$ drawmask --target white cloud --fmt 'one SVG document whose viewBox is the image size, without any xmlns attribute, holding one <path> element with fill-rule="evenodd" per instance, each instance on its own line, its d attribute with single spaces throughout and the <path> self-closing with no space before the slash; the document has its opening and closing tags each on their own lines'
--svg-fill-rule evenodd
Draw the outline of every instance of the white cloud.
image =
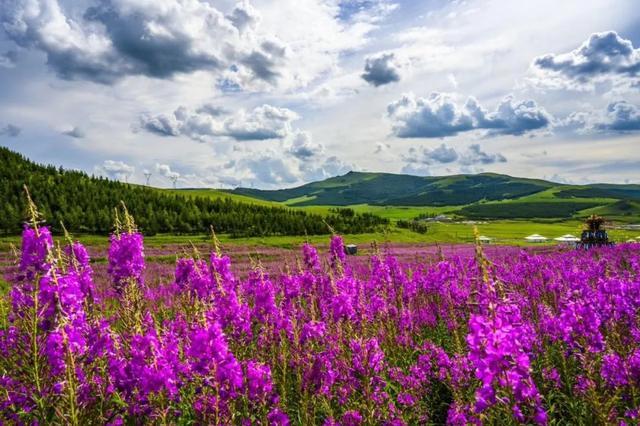
<svg viewBox="0 0 640 426">
<path fill-rule="evenodd" d="M 592 34 L 580 47 L 567 53 L 559 54 L 548 54 L 535 59 L 533 65 L 533 82 L 541 87 L 583 90 L 593 90 L 596 83 L 609 81 L 616 85 L 623 85 L 630 87 L 640 83 L 640 49 L 635 48 L 630 40 L 624 39 L 614 31 L 609 31 Z"/>
<path fill-rule="evenodd" d="M 122 161 L 106 160 L 100 165 L 95 167 L 94 170 L 97 174 L 105 176 L 113 179 L 120 180 L 127 180 L 135 171 L 135 167 L 129 165 Z"/>
<path fill-rule="evenodd" d="M 553 118 L 533 100 L 515 101 L 510 95 L 502 100 L 495 111 L 488 112 L 473 98 L 468 98 L 464 106 L 459 106 L 452 95 L 437 93 L 433 93 L 427 98 L 420 98 L 410 93 L 404 95 L 397 101 L 390 103 L 387 107 L 387 116 L 391 121 L 394 134 L 400 138 L 442 138 L 473 130 L 487 130 L 486 134 L 490 136 L 497 135 L 519 135 L 546 127 Z"/>
<path fill-rule="evenodd" d="M 265 104 L 248 111 L 241 109 L 232 114 L 221 109 L 217 109 L 210 105 L 192 111 L 184 107 L 179 107 L 170 115 L 155 115 L 143 114 L 140 118 L 140 128 L 162 136 L 178 136 L 183 135 L 198 141 L 206 141 L 218 137 L 224 137 L 239 141 L 254 140 L 281 139 L 292 133 L 291 123 L 299 118 L 295 112 L 285 108 Z"/>
</svg>

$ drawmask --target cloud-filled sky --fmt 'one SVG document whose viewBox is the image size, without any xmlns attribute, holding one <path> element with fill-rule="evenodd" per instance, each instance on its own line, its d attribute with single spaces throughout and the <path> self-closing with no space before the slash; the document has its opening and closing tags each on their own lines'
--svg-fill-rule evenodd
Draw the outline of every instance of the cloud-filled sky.
<svg viewBox="0 0 640 426">
<path fill-rule="evenodd" d="M 572 183 L 601 182 L 640 183 L 640 11 L 635 0 L 543 0 L 515 2 L 510 0 L 143 0 L 0 0 L 0 144 L 37 160 L 132 182 L 184 187 L 288 187 L 356 170 L 432 175 L 493 172 Z"/>
</svg>

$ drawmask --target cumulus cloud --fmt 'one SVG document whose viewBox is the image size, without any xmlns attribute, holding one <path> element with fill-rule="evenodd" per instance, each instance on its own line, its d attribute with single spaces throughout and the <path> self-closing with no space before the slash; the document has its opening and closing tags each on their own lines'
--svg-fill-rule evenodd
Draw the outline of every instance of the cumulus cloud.
<svg viewBox="0 0 640 426">
<path fill-rule="evenodd" d="M 61 131 L 63 135 L 69 136 L 73 138 L 81 139 L 85 137 L 86 133 L 80 128 L 76 126 L 73 127 L 69 129 Z"/>
<path fill-rule="evenodd" d="M 506 157 L 500 153 L 490 154 L 482 151 L 479 144 L 473 144 L 468 147 L 468 149 L 460 155 L 460 164 L 464 166 L 479 165 L 487 165 L 497 163 L 503 163 L 507 161 Z"/>
<path fill-rule="evenodd" d="M 572 113 L 563 119 L 557 121 L 555 125 L 555 130 L 559 132 L 582 134 L 603 133 L 607 134 L 616 133 L 627 133 L 640 131 L 640 107 L 624 100 L 620 100 L 609 103 L 605 109 L 601 111 L 581 111 Z"/>
<path fill-rule="evenodd" d="M 374 153 L 376 154 L 380 154 L 390 149 L 391 147 L 391 145 L 387 143 L 378 142 L 376 145 Z"/>
<path fill-rule="evenodd" d="M 640 131 L 640 108 L 637 106 L 626 101 L 617 101 L 609 104 L 606 109 L 603 120 L 596 124 L 596 128 L 603 130 L 608 130 L 621 132 L 636 131 Z"/>
<path fill-rule="evenodd" d="M 128 180 L 129 176 L 135 172 L 135 168 L 121 161 L 105 160 L 102 165 L 96 166 L 95 170 L 97 174 L 103 175 L 113 179 L 120 180 Z"/>
<path fill-rule="evenodd" d="M 273 39 L 266 39 L 254 32 L 249 36 L 244 33 L 253 31 L 260 19 L 257 11 L 247 3 L 238 4 L 227 17 L 208 0 L 160 0 L 151 6 L 146 2 L 131 0 L 103 0 L 79 13 L 63 8 L 57 0 L 26 0 L 19 2 L 5 2 L 0 15 L 0 22 L 9 38 L 22 47 L 39 49 L 47 55 L 47 63 L 63 79 L 84 79 L 107 84 L 129 75 L 144 75 L 157 78 L 167 78 L 176 74 L 203 70 L 220 72 L 233 64 L 237 67 L 244 67 L 253 78 L 273 82 L 277 74 L 273 69 L 284 52 Z"/>
<path fill-rule="evenodd" d="M 579 47 L 571 52 L 559 54 L 549 54 L 536 58 L 533 65 L 535 71 L 539 72 L 535 81 L 540 84 L 549 87 L 578 89 L 591 88 L 594 82 L 601 81 L 615 77 L 618 82 L 623 81 L 632 86 L 640 83 L 640 49 L 635 49 L 631 41 L 620 37 L 614 30 L 593 34 Z"/>
<path fill-rule="evenodd" d="M 434 149 L 429 149 L 424 147 L 420 148 L 411 147 L 409 150 L 408 155 L 404 156 L 404 161 L 411 163 L 431 164 L 438 163 L 450 163 L 456 161 L 459 156 L 458 152 L 453 148 L 451 148 L 444 144 L 441 144 L 440 146 Z"/>
<path fill-rule="evenodd" d="M 318 163 L 304 163 L 300 165 L 300 170 L 302 173 L 302 180 L 308 182 L 322 180 L 327 178 L 345 174 L 346 173 L 353 170 L 358 170 L 358 167 L 354 164 L 345 161 L 336 156 L 330 156 Z"/>
<path fill-rule="evenodd" d="M 252 156 L 241 160 L 239 166 L 248 168 L 251 172 L 252 178 L 260 182 L 261 185 L 289 185 L 298 182 L 299 176 L 296 175 L 294 166 L 286 161 L 287 160 L 273 150 L 256 156 Z"/>
<path fill-rule="evenodd" d="M 395 57 L 394 53 L 386 53 L 375 56 L 367 57 L 365 60 L 365 64 L 364 73 L 360 76 L 370 84 L 376 87 L 399 81 L 400 79 L 399 68 L 395 61 Z"/>
<path fill-rule="evenodd" d="M 406 174 L 418 176 L 428 176 L 432 175 L 430 165 L 427 165 L 419 163 L 406 163 L 401 169 L 401 173 Z"/>
<path fill-rule="evenodd" d="M 552 116 L 532 100 L 516 101 L 510 96 L 503 99 L 494 112 L 488 112 L 473 98 L 469 98 L 463 106 L 458 105 L 453 96 L 447 94 L 433 93 L 427 98 L 416 97 L 410 93 L 404 95 L 401 99 L 388 105 L 387 110 L 387 116 L 391 120 L 393 132 L 398 138 L 442 138 L 473 130 L 487 130 L 486 136 L 507 135 L 519 135 L 546 127 L 552 120 Z"/>
<path fill-rule="evenodd" d="M 180 173 L 173 171 L 169 165 L 156 163 L 155 168 L 156 172 L 157 172 L 162 176 L 163 176 L 172 181 L 177 180 L 181 177 Z"/>
<path fill-rule="evenodd" d="M 260 11 L 245 0 L 232 7 L 232 2 L 213 2 L 209 0 L 160 0 L 153 2 L 134 0 L 96 0 L 89 2 L 64 2 L 60 0 L 3 1 L 0 11 L 0 26 L 11 41 L 26 49 L 37 49 L 45 54 L 47 64 L 60 78 L 68 80 L 87 80 L 105 84 L 112 84 L 127 76 L 145 76 L 164 79 L 178 74 L 205 71 L 219 78 L 222 89 L 263 91 L 281 86 L 286 89 L 305 86 L 320 76 L 335 70 L 340 54 L 365 44 L 367 35 L 392 8 L 384 1 L 369 2 L 346 19 L 339 18 L 343 2 L 300 0 L 275 5 L 263 4 Z"/>
<path fill-rule="evenodd" d="M 17 137 L 21 133 L 22 129 L 19 127 L 15 125 L 11 124 L 7 124 L 7 125 L 1 128 L 0 129 L 0 136 Z"/>
<path fill-rule="evenodd" d="M 265 104 L 248 111 L 241 109 L 232 114 L 223 109 L 208 105 L 192 111 L 184 107 L 179 107 L 170 115 L 151 115 L 145 114 L 140 117 L 140 128 L 162 136 L 178 136 L 183 135 L 198 141 L 205 141 L 212 137 L 225 137 L 240 141 L 251 140 L 282 139 L 292 132 L 291 123 L 299 118 L 295 112 L 288 109 Z"/>
<path fill-rule="evenodd" d="M 295 133 L 288 151 L 293 156 L 301 160 L 307 160 L 317 156 L 323 152 L 324 148 L 323 144 L 317 144 L 312 141 L 312 135 L 308 132 L 300 131 Z"/>
<path fill-rule="evenodd" d="M 501 153 L 493 154 L 487 153 L 482 150 L 479 144 L 473 144 L 469 146 L 464 151 L 460 151 L 443 143 L 439 146 L 433 149 L 422 147 L 411 147 L 406 155 L 401 156 L 408 169 L 413 169 L 413 173 L 423 174 L 428 169 L 422 166 L 449 164 L 456 162 L 463 166 L 484 165 L 506 162 L 506 158 Z M 412 163 L 415 166 L 409 167 Z"/>
</svg>

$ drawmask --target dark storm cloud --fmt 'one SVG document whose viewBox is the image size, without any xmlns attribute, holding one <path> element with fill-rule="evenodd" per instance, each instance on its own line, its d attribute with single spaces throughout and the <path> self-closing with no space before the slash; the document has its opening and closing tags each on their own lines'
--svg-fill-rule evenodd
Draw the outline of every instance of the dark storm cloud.
<svg viewBox="0 0 640 426">
<path fill-rule="evenodd" d="M 400 81 L 400 76 L 397 67 L 394 63 L 395 57 L 393 53 L 388 53 L 377 56 L 366 58 L 364 72 L 361 77 L 370 84 L 376 87 L 387 84 Z"/>
<path fill-rule="evenodd" d="M 546 127 L 551 121 L 551 116 L 533 100 L 514 101 L 512 97 L 505 97 L 494 112 L 487 112 L 474 98 L 469 98 L 463 106 L 459 106 L 451 97 L 445 94 L 434 93 L 427 98 L 417 98 L 412 94 L 405 95 L 399 100 L 387 105 L 387 115 L 392 123 L 393 133 L 400 138 L 442 138 L 473 130 L 487 130 L 486 136 L 509 135 L 521 135 L 528 132 Z"/>
</svg>

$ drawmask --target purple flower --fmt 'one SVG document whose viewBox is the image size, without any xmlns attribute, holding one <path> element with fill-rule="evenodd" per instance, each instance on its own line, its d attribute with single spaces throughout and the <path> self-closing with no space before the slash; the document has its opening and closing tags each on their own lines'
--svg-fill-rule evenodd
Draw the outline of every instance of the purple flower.
<svg viewBox="0 0 640 426">
<path fill-rule="evenodd" d="M 22 235 L 21 255 L 19 268 L 21 272 L 26 273 L 29 280 L 33 279 L 35 274 L 41 274 L 47 271 L 49 267 L 47 260 L 48 255 L 53 247 L 53 240 L 50 232 L 47 227 L 42 227 L 35 229 L 25 226 Z"/>
<path fill-rule="evenodd" d="M 253 401 L 264 401 L 273 393 L 273 384 L 271 378 L 271 371 L 269 366 L 253 361 L 249 361 L 247 364 L 245 377 L 246 381 L 246 386 L 249 399 Z"/>
<path fill-rule="evenodd" d="M 604 356 L 602 360 L 601 371 L 601 375 L 607 385 L 612 388 L 625 386 L 628 384 L 627 371 L 622 359 L 618 354 L 612 353 Z"/>
<path fill-rule="evenodd" d="M 267 419 L 268 419 L 270 426 L 288 426 L 290 423 L 288 416 L 282 411 L 278 408 L 274 408 L 268 415 Z"/>
<path fill-rule="evenodd" d="M 137 232 L 132 233 L 112 234 L 110 238 L 110 244 L 108 256 L 108 271 L 112 278 L 114 286 L 117 292 L 121 294 L 126 286 L 131 282 L 136 282 L 139 286 L 143 286 L 144 282 L 143 274 L 145 269 L 145 261 L 143 241 L 143 235 Z"/>
<path fill-rule="evenodd" d="M 208 266 L 205 261 L 187 258 L 185 259 L 178 259 L 176 263 L 175 274 L 175 282 L 179 289 L 187 292 L 201 299 L 207 299 L 212 297 L 213 286 Z"/>
<path fill-rule="evenodd" d="M 302 245 L 303 258 L 304 264 L 306 269 L 310 271 L 319 271 L 321 268 L 319 256 L 317 251 L 315 247 L 307 243 Z"/>
<path fill-rule="evenodd" d="M 343 426 L 358 426 L 362 424 L 363 418 L 361 414 L 356 410 L 349 410 L 344 413 L 342 417 L 341 422 Z"/>
<path fill-rule="evenodd" d="M 330 254 L 331 264 L 334 268 L 338 266 L 343 264 L 346 258 L 344 244 L 342 237 L 338 235 L 334 235 L 331 239 L 330 244 Z"/>
</svg>

